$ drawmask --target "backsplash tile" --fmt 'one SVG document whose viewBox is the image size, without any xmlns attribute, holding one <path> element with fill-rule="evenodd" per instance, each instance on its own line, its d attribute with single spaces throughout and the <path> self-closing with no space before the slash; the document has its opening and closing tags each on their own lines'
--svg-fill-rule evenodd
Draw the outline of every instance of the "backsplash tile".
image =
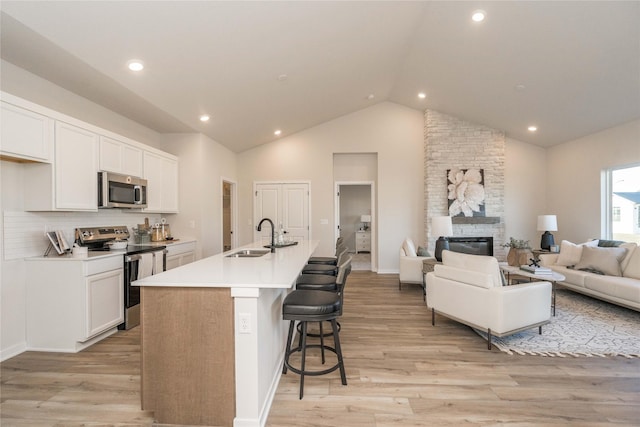
<svg viewBox="0 0 640 427">
<path fill-rule="evenodd" d="M 48 240 L 45 235 L 45 231 L 61 230 L 70 245 L 74 240 L 75 227 L 86 227 L 125 225 L 131 229 L 144 221 L 147 216 L 152 224 L 160 221 L 160 216 L 156 214 L 135 213 L 112 209 L 95 212 L 37 212 L 3 211 L 2 238 L 2 251 L 4 260 L 15 260 L 30 257 L 43 255 L 48 246 Z"/>
</svg>

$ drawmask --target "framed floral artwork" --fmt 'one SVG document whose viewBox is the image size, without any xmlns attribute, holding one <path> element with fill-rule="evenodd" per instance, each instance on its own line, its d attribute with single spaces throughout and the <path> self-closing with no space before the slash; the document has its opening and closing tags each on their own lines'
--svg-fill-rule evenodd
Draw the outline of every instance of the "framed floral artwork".
<svg viewBox="0 0 640 427">
<path fill-rule="evenodd" d="M 468 169 L 453 168 L 447 170 L 448 208 L 450 217 L 460 216 L 471 217 L 485 217 L 485 200 L 484 177 L 484 170 L 472 168 Z"/>
</svg>

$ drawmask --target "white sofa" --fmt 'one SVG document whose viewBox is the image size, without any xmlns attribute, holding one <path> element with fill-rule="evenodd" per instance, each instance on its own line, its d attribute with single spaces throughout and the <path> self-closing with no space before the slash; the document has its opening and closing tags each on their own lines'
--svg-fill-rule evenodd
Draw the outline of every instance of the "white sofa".
<svg viewBox="0 0 640 427">
<path fill-rule="evenodd" d="M 624 255 L 620 256 L 620 250 L 614 251 L 610 248 L 601 247 L 597 246 L 598 240 L 587 242 L 578 245 L 562 240 L 560 254 L 540 254 L 541 265 L 549 267 L 553 270 L 564 275 L 566 279 L 559 284 L 572 290 L 635 310 L 640 311 L 640 250 L 635 243 L 624 243 L 618 247 L 625 250 Z M 592 272 L 580 270 L 582 268 L 598 270 L 607 274 L 597 274 Z"/>
<path fill-rule="evenodd" d="M 406 238 L 403 243 L 400 249 L 399 274 L 399 289 L 401 289 L 403 283 L 412 284 L 419 284 L 422 288 L 423 284 L 423 261 L 426 259 L 433 259 L 433 257 L 426 257 L 418 256 L 415 245 L 411 238 Z"/>
<path fill-rule="evenodd" d="M 552 286 L 550 282 L 532 282 L 509 286 L 503 286 L 503 279 L 496 258 L 488 256 L 472 255 L 457 253 L 446 250 L 443 254 L 443 264 L 436 265 L 433 272 L 426 274 L 426 304 L 432 311 L 432 324 L 435 324 L 435 313 L 440 314 L 467 325 L 487 332 L 489 349 L 491 349 L 491 337 L 509 335 L 522 330 L 537 327 L 542 334 L 541 326 L 549 322 L 551 314 L 551 306 Z"/>
</svg>

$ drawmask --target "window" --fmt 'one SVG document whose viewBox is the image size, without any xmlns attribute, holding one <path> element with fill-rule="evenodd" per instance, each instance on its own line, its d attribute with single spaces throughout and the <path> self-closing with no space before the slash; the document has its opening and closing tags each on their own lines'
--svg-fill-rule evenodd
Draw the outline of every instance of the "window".
<svg viewBox="0 0 640 427">
<path fill-rule="evenodd" d="M 613 206 L 612 209 L 612 221 L 615 222 L 620 222 L 621 220 L 621 211 L 619 206 Z"/>
<path fill-rule="evenodd" d="M 626 167 L 609 169 L 605 173 L 605 185 L 606 191 L 604 192 L 603 209 L 605 220 L 605 231 L 604 235 L 612 239 L 640 243 L 640 165 L 635 165 Z"/>
</svg>

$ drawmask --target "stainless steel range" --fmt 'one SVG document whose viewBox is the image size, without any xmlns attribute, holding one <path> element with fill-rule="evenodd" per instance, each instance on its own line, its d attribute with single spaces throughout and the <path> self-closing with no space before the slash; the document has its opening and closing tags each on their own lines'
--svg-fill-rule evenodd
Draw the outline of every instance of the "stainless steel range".
<svg viewBox="0 0 640 427">
<path fill-rule="evenodd" d="M 122 249 L 114 249 L 118 242 L 126 242 L 130 235 L 127 226 L 111 226 L 107 227 L 88 227 L 76 228 L 75 235 L 75 240 L 78 245 L 87 247 L 90 252 L 103 251 L 121 252 L 124 258 L 124 281 L 123 285 L 125 312 L 125 321 L 117 328 L 122 329 L 129 329 L 140 324 L 140 287 L 130 285 L 134 281 L 166 270 L 166 246 L 152 245 L 128 245 Z"/>
</svg>

